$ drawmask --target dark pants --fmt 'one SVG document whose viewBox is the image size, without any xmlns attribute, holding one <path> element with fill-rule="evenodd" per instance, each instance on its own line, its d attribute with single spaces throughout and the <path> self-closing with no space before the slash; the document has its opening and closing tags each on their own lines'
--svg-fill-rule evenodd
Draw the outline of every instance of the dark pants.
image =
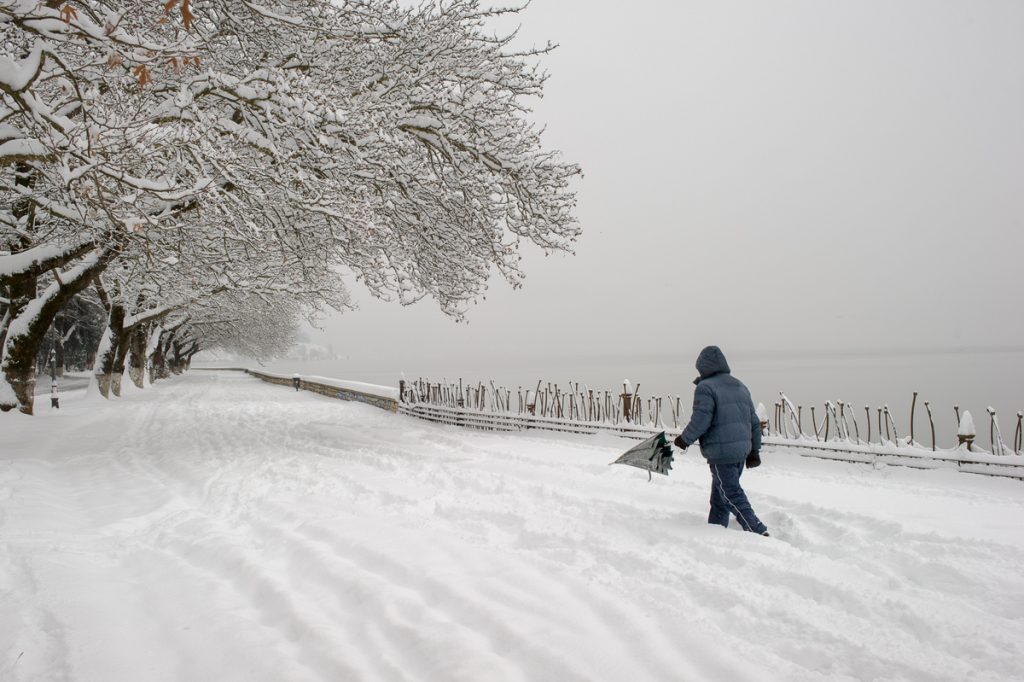
<svg viewBox="0 0 1024 682">
<path fill-rule="evenodd" d="M 708 523 L 728 527 L 730 514 L 734 514 L 744 530 L 764 534 L 766 527 L 755 514 L 739 481 L 745 462 L 736 463 L 722 464 L 709 462 L 712 479 L 712 488 L 710 500 L 711 507 L 708 518 Z"/>
</svg>

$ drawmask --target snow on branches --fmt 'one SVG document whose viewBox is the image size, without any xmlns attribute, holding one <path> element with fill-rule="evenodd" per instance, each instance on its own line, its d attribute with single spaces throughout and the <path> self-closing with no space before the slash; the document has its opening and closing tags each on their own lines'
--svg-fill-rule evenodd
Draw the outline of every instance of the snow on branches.
<svg viewBox="0 0 1024 682">
<path fill-rule="evenodd" d="M 485 27 L 491 11 L 475 0 L 434 1 L 410 7 L 395 0 L 151 0 L 77 0 L 66 2 L 0 0 L 0 33 L 7 52 L 0 60 L 0 284 L 9 290 L 3 320 L 19 318 L 48 282 L 57 282 L 57 297 L 82 288 L 59 275 L 86 257 L 101 270 L 112 298 L 131 315 L 168 305 L 181 310 L 230 291 L 305 310 L 348 304 L 338 272 L 350 272 L 376 295 L 406 303 L 431 295 L 446 313 L 458 317 L 483 293 L 493 266 L 515 286 L 521 281 L 519 245 L 526 240 L 549 250 L 569 250 L 578 234 L 572 181 L 580 169 L 542 146 L 539 130 L 527 119 L 529 98 L 542 94 L 545 77 L 530 54 L 519 54 Z M 12 338 L 6 338 L 1 365 L 8 382 L 29 381 L 10 363 Z M 28 327 L 50 324 L 45 315 L 31 319 Z"/>
</svg>

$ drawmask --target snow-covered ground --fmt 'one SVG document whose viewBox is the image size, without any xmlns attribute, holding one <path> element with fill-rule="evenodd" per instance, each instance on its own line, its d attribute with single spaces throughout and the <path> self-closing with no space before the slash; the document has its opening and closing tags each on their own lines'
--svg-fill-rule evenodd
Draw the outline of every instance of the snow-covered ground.
<svg viewBox="0 0 1024 682">
<path fill-rule="evenodd" d="M 258 382 L 240 374 L 194 372 L 111 403 L 68 393 L 59 412 L 41 403 L 36 417 L 0 414 L 0 679 L 125 681 L 260 680 L 928 680 L 1024 680 L 1024 483 L 951 472 L 865 467 L 765 452 L 763 467 L 744 475 L 747 490 L 774 537 L 766 538 L 705 525 L 709 476 L 697 454 L 681 455 L 671 476 L 648 483 L 643 471 L 606 464 L 632 443 L 607 437 L 483 433 L 444 427 Z"/>
</svg>

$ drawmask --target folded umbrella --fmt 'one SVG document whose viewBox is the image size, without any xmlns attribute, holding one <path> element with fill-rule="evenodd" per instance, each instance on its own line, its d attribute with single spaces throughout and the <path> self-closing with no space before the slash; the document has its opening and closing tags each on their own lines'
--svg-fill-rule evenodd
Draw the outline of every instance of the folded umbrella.
<svg viewBox="0 0 1024 682">
<path fill-rule="evenodd" d="M 663 431 L 628 450 L 615 461 L 609 464 L 625 464 L 646 470 L 651 481 L 651 471 L 667 476 L 671 466 L 673 457 L 671 445 L 668 443 L 665 432 Z"/>
</svg>

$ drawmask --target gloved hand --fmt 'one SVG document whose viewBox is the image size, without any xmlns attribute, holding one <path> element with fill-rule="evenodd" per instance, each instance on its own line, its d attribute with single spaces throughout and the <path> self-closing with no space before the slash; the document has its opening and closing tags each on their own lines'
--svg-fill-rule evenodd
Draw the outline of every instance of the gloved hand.
<svg viewBox="0 0 1024 682">
<path fill-rule="evenodd" d="M 682 438 L 682 434 L 681 434 L 675 438 L 673 442 L 676 446 L 683 450 L 686 450 L 690 444 L 685 442 Z"/>
<path fill-rule="evenodd" d="M 761 465 L 761 461 L 758 450 L 752 450 L 748 455 L 746 459 L 746 468 L 751 469 Z"/>
</svg>

